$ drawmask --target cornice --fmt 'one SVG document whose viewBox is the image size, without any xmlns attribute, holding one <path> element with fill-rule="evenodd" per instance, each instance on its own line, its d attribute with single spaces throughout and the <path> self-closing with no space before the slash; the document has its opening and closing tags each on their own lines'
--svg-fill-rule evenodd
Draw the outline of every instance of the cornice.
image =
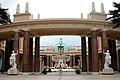
<svg viewBox="0 0 120 80">
<path fill-rule="evenodd" d="M 84 20 L 83 19 L 81 20 L 82 19 L 77 19 L 73 18 L 72 20 L 72 18 L 68 19 L 64 18 L 66 19 L 43 19 L 35 20 L 23 21 L 15 22 L 11 24 L 0 25 L 0 28 L 9 27 L 16 26 L 29 25 L 36 25 L 37 23 L 37 25 L 41 24 L 39 25 L 44 24 L 85 24 L 88 25 L 86 24 L 90 25 L 88 24 L 93 25 L 101 25 L 108 26 L 112 26 L 112 23 L 107 21 L 102 21 L 90 20 L 86 20 L 88 19 Z"/>
</svg>

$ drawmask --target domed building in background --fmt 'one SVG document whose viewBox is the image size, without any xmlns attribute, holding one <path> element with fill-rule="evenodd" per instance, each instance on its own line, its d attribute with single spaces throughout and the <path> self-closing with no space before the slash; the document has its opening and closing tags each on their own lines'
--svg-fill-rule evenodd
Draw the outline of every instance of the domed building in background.
<svg viewBox="0 0 120 80">
<path fill-rule="evenodd" d="M 71 68 L 79 65 L 80 67 L 80 56 L 82 56 L 78 53 L 80 53 L 80 46 L 67 46 L 67 43 L 66 45 L 62 39 L 61 37 L 59 41 L 59 42 L 54 45 L 56 46 L 41 46 L 40 49 L 41 52 L 40 53 L 44 55 L 45 56 L 46 56 L 47 61 L 41 63 L 45 65 L 43 66 L 45 66 L 58 69 L 59 67 L 60 62 L 62 66 L 63 64 L 63 68 L 66 68 L 71 67 Z M 46 55 L 47 52 L 48 58 Z"/>
<path fill-rule="evenodd" d="M 68 51 L 68 47 L 62 40 L 62 39 L 61 37 L 59 43 L 57 43 L 54 47 L 54 51 L 58 51 L 59 48 L 57 47 L 61 47 L 59 46 L 63 47 L 63 51 Z"/>
</svg>

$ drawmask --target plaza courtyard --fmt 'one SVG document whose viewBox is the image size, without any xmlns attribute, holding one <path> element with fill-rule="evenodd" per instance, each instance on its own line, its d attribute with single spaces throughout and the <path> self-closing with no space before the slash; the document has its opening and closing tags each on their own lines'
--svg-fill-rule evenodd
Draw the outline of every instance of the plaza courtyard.
<svg viewBox="0 0 120 80">
<path fill-rule="evenodd" d="M 101 2 L 101 12 L 96 12 L 95 9 L 95 4 L 93 1 L 92 6 L 92 10 L 89 14 L 88 19 L 84 19 L 82 14 L 80 18 L 59 18 L 53 19 L 55 18 L 47 19 L 40 19 L 40 17 L 38 14 L 38 19 L 34 19 L 33 20 L 32 15 L 29 11 L 29 5 L 27 2 L 25 8 L 25 12 L 23 13 L 20 12 L 20 5 L 18 4 L 16 8 L 16 12 L 14 15 L 13 23 L 4 25 L 0 25 L 0 72 L 1 70 L 0 76 L 0 80 L 120 80 L 120 40 L 118 40 L 120 37 L 120 29 L 118 28 L 114 29 L 112 28 L 113 24 L 109 21 L 105 21 L 107 17 L 107 14 L 105 13 L 103 4 Z M 81 42 L 78 46 L 72 45 L 67 45 L 62 38 L 54 45 L 48 45 L 44 46 L 40 45 L 41 41 L 40 42 L 41 36 L 53 36 L 55 35 L 65 35 L 79 36 L 79 40 L 81 40 Z M 102 73 L 105 74 L 110 74 L 108 75 L 102 75 Z M 39 74 L 40 72 L 45 73 L 43 74 Z M 47 73 L 46 72 L 52 72 L 50 73 L 45 74 Z M 77 75 L 77 74 L 81 72 L 81 74 Z M 31 74 L 34 73 L 36 74 Z"/>
<path fill-rule="evenodd" d="M 34 75 L 30 74 L 18 75 L 11 75 L 1 74 L 0 72 L 0 80 L 120 80 L 120 74 L 117 73 L 113 75 L 105 75 L 99 74 L 89 75 L 83 74 L 77 75 L 73 72 L 68 73 L 70 72 L 63 72 L 61 76 L 59 73 L 60 72 L 52 72 L 54 73 L 50 73 L 45 75 L 36 74 Z"/>
</svg>

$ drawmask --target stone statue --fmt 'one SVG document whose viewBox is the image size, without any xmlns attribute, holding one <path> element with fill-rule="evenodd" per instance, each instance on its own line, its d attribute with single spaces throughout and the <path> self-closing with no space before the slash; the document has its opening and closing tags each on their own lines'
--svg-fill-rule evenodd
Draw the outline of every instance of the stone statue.
<svg viewBox="0 0 120 80">
<path fill-rule="evenodd" d="M 15 54 L 13 50 L 10 58 L 10 65 L 12 66 L 9 70 L 8 68 L 7 74 L 10 75 L 18 75 L 18 71 L 16 65 L 17 67 L 16 60 L 16 52 Z"/>
<path fill-rule="evenodd" d="M 108 49 L 107 52 L 105 54 L 105 58 L 104 69 L 102 70 L 102 74 L 105 75 L 113 75 L 114 74 L 114 70 L 108 66 L 111 64 L 111 57 Z"/>
<path fill-rule="evenodd" d="M 10 66 L 11 64 L 12 68 L 16 68 L 17 64 L 16 63 L 16 55 L 13 50 L 10 58 Z"/>
<path fill-rule="evenodd" d="M 111 57 L 108 49 L 106 53 L 105 52 L 106 57 L 105 55 L 105 60 L 104 69 L 108 69 L 110 64 L 111 64 Z"/>
</svg>

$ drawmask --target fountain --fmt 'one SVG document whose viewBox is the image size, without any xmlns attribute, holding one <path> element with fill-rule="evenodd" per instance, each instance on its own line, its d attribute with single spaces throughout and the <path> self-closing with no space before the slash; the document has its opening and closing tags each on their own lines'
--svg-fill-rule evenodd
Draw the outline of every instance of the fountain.
<svg viewBox="0 0 120 80">
<path fill-rule="evenodd" d="M 58 55 L 54 57 L 55 61 L 55 66 L 54 67 L 58 69 L 60 68 L 65 69 L 67 69 L 68 65 L 67 67 L 66 61 L 67 57 L 61 54 L 59 55 Z"/>
</svg>

